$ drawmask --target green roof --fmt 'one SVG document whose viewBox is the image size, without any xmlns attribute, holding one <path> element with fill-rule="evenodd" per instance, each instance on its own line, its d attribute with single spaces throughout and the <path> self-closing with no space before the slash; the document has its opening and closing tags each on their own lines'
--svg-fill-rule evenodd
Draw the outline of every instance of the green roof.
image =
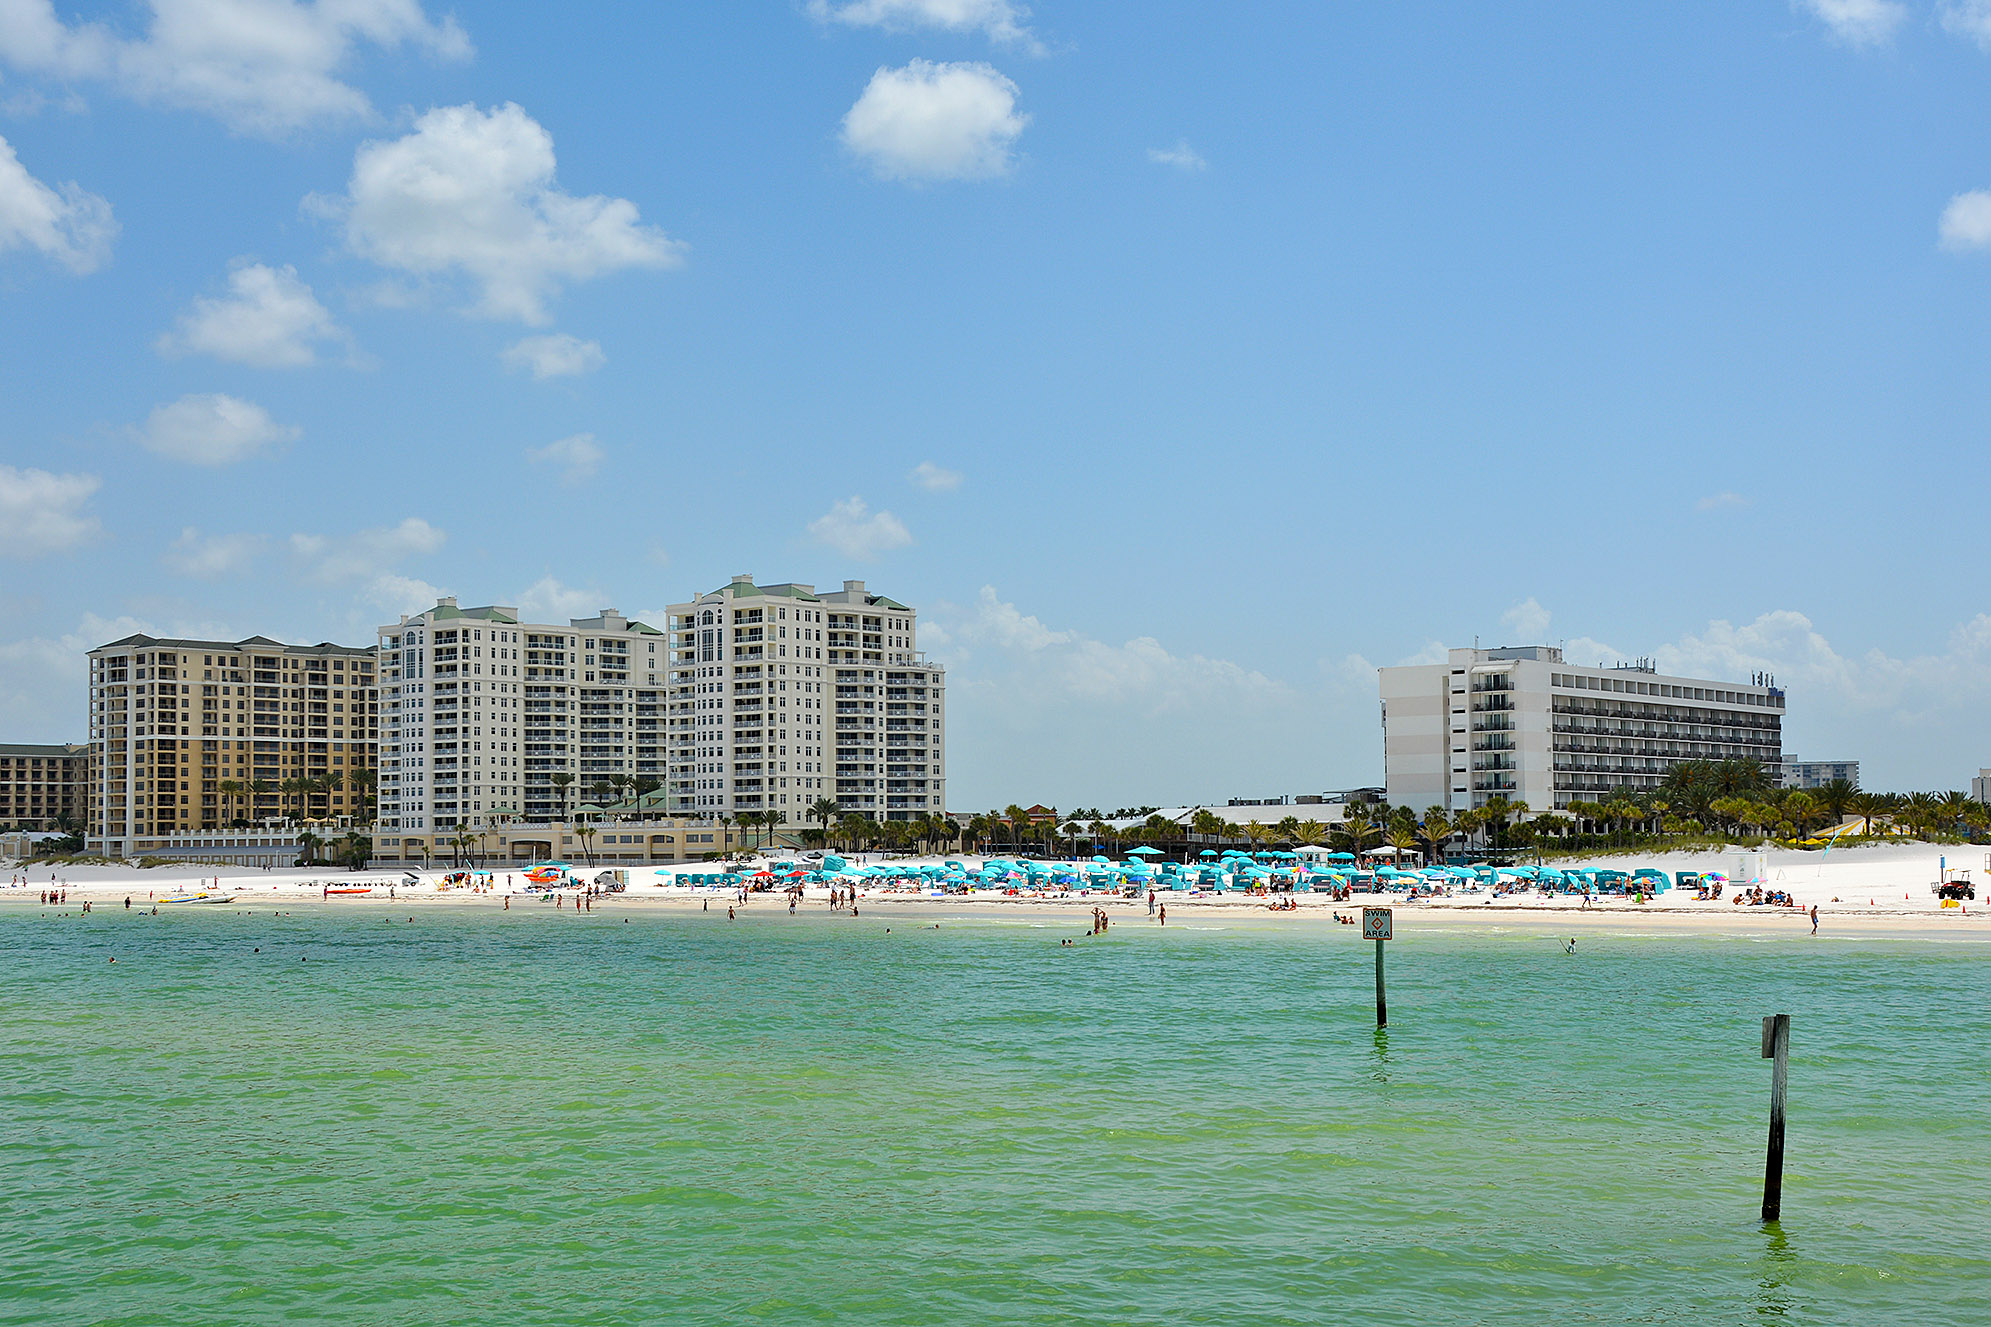
<svg viewBox="0 0 1991 1327">
<path fill-rule="evenodd" d="M 867 604 L 900 610 L 911 611 L 908 606 L 883 596 L 867 596 Z"/>
<path fill-rule="evenodd" d="M 784 584 L 761 587 L 748 582 L 733 582 L 710 593 L 738 598 L 761 596 L 781 597 L 813 602 L 822 602 L 816 595 L 794 584 Z"/>
<path fill-rule="evenodd" d="M 518 619 L 493 606 L 464 609 L 438 604 L 430 613 L 431 620 L 436 622 L 459 619 L 469 619 L 495 622 L 505 624 L 518 624 Z"/>
</svg>

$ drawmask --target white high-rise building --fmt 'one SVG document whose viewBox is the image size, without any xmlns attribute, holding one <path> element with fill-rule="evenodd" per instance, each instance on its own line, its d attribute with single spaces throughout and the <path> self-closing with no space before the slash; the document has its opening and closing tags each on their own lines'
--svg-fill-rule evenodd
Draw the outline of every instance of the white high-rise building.
<svg viewBox="0 0 1991 1327">
<path fill-rule="evenodd" d="M 460 608 L 455 598 L 443 598 L 431 610 L 379 629 L 380 724 L 379 823 L 382 831 L 422 831 L 484 825 L 498 816 L 544 822 L 569 815 L 581 802 L 617 800 L 634 784 L 637 792 L 660 787 L 663 779 L 664 749 L 660 720 L 668 669 L 663 632 L 611 610 L 561 626 L 520 623 L 515 607 Z"/>
<path fill-rule="evenodd" d="M 1622 788 L 1640 792 L 1655 789 L 1675 765 L 1691 760 L 1754 759 L 1774 783 L 1781 770 L 1785 694 L 1766 676 L 1745 684 L 1661 675 L 1645 663 L 1615 668 L 1568 665 L 1558 648 L 1451 649 L 1444 664 L 1380 668 L 1387 801 L 1419 811 L 1434 804 L 1449 811 L 1484 805 L 1494 798 L 1525 802 L 1534 813 L 1564 808 L 1572 801 L 1597 801 Z"/>
<path fill-rule="evenodd" d="M 790 823 L 807 824 L 811 806 L 827 798 L 840 810 L 883 821 L 944 813 L 944 670 L 917 651 L 916 610 L 846 580 L 839 591 L 819 593 L 805 584 L 756 585 L 749 574 L 695 600 L 670 607 L 669 800 L 673 812 L 703 816 L 780 810 Z"/>
</svg>

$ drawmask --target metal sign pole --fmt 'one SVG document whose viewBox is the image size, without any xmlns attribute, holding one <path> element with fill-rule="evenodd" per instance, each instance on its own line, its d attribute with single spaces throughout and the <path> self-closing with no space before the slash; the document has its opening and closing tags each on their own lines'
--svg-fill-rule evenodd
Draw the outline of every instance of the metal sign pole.
<svg viewBox="0 0 1991 1327">
<path fill-rule="evenodd" d="M 1362 916 L 1363 938 L 1375 940 L 1376 948 L 1376 1012 L 1378 1029 L 1387 1026 L 1387 1008 L 1385 984 L 1384 944 L 1393 936 L 1393 909 L 1364 907 Z"/>
</svg>

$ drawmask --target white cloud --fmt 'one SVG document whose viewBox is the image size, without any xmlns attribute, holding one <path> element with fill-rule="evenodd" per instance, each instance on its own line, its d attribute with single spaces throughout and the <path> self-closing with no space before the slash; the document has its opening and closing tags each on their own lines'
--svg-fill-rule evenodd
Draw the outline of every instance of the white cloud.
<svg viewBox="0 0 1991 1327">
<path fill-rule="evenodd" d="M 1991 191 L 1975 190 L 1955 195 L 1944 209 L 1939 222 L 1939 238 L 1943 247 L 1954 250 L 1991 248 Z"/>
<path fill-rule="evenodd" d="M 29 173 L 10 144 L 0 137 L 0 254 L 12 248 L 32 248 L 80 275 L 94 271 L 107 260 L 118 229 L 109 202 L 71 182 L 52 189 Z M 5 27 L 4 16 L 0 16 L 0 29 Z"/>
<path fill-rule="evenodd" d="M 844 0 L 839 4 L 829 0 L 809 0 L 808 12 L 819 21 L 903 31 L 930 28 L 959 32 L 980 31 L 995 41 L 1036 45 L 1024 22 L 1029 17 L 1028 9 L 1009 0 Z"/>
<path fill-rule="evenodd" d="M 1012 167 L 1012 147 L 1030 118 L 1016 111 L 1017 84 L 984 63 L 935 63 L 916 59 L 902 69 L 879 68 L 842 122 L 843 143 L 881 178 L 911 180 L 979 179 L 1003 175 Z"/>
<path fill-rule="evenodd" d="M 1937 8 L 1942 27 L 1953 34 L 1973 40 L 1984 50 L 1991 51 L 1991 0 L 1947 0 Z"/>
<path fill-rule="evenodd" d="M 434 606 L 446 594 L 442 589 L 425 581 L 393 573 L 383 573 L 372 578 L 362 593 L 363 602 L 388 614 L 396 616 L 418 614 Z"/>
<path fill-rule="evenodd" d="M 273 444 L 295 440 L 302 432 L 295 427 L 278 425 L 261 406 L 222 394 L 194 394 L 155 408 L 136 435 L 141 445 L 164 456 L 189 463 L 214 466 L 242 461 Z"/>
<path fill-rule="evenodd" d="M 0 556 L 27 560 L 67 550 L 97 537 L 103 531 L 98 518 L 83 509 L 102 484 L 98 476 L 82 474 L 56 474 L 38 469 L 20 469 L 0 463 Z"/>
<path fill-rule="evenodd" d="M 910 478 L 913 483 L 929 491 L 938 492 L 954 491 L 962 485 L 963 477 L 960 472 L 945 468 L 930 462 L 921 462 L 911 473 Z"/>
<path fill-rule="evenodd" d="M 882 553 L 911 544 L 912 537 L 903 523 L 888 511 L 870 512 L 866 503 L 858 496 L 835 503 L 830 512 L 808 524 L 809 533 L 820 542 L 853 559 L 870 560 Z"/>
<path fill-rule="evenodd" d="M 1726 490 L 1700 498 L 1695 505 L 1697 511 L 1704 512 L 1745 507 L 1749 505 L 1749 500 L 1736 492 Z"/>
<path fill-rule="evenodd" d="M 85 613 L 72 632 L 0 642 L 0 728 L 17 741 L 82 741 L 82 704 L 87 678 L 87 652 L 98 646 L 151 629 L 147 623 L 132 617 L 107 618 Z"/>
<path fill-rule="evenodd" d="M 1180 139 L 1173 148 L 1163 149 L 1149 148 L 1147 155 L 1151 162 L 1174 167 L 1187 171 L 1199 171 L 1207 167 L 1207 161 L 1192 148 L 1186 139 Z"/>
<path fill-rule="evenodd" d="M 1909 14 L 1906 7 L 1895 0 L 1793 0 L 1794 8 L 1823 22 L 1834 38 L 1850 46 L 1860 47 L 1886 44 Z"/>
<path fill-rule="evenodd" d="M 445 541 L 446 535 L 420 518 L 408 517 L 395 526 L 367 528 L 345 535 L 292 534 L 289 542 L 292 553 L 302 563 L 307 575 L 322 583 L 333 584 L 363 581 L 377 589 L 392 570 L 409 559 L 436 553 Z"/>
<path fill-rule="evenodd" d="M 1068 807 L 1081 797 L 1085 802 L 1176 801 L 1251 793 L 1303 791 L 1363 779 L 1323 764 L 1325 698 L 1224 658 L 1176 651 L 1147 635 L 1116 644 L 1046 623 L 985 586 L 969 606 L 939 604 L 921 616 L 921 644 L 949 665 L 950 746 L 978 754 L 960 770 L 954 795 L 961 806 L 1001 805 L 1020 798 Z M 1350 726 L 1359 739 L 1373 741 L 1375 673 L 1371 669 L 1340 690 L 1353 690 Z M 1283 761 L 1306 774 L 1279 772 Z"/>
<path fill-rule="evenodd" d="M 577 484 L 593 478 L 599 469 L 604 453 L 592 434 L 582 433 L 558 440 L 544 447 L 527 450 L 528 459 L 537 464 L 552 465 L 562 468 L 562 483 Z"/>
<path fill-rule="evenodd" d="M 1543 639 L 1551 620 L 1551 613 L 1534 596 L 1530 597 L 1508 609 L 1501 617 L 1501 624 L 1512 633 L 1514 644 L 1522 644 Z"/>
<path fill-rule="evenodd" d="M 315 343 L 344 341 L 346 335 L 290 265 L 279 269 L 238 259 L 228 276 L 229 295 L 222 297 L 199 297 L 179 319 L 175 331 L 162 335 L 154 345 L 162 354 L 207 354 L 222 360 L 263 368 L 303 367 L 316 362 Z"/>
<path fill-rule="evenodd" d="M 260 534 L 204 535 L 195 527 L 187 526 L 167 549 L 166 564 L 178 574 L 201 579 L 213 579 L 240 574 L 248 570 L 266 550 L 269 541 Z"/>
<path fill-rule="evenodd" d="M 372 113 L 367 97 L 340 77 L 361 44 L 389 49 L 411 45 L 441 59 L 468 58 L 472 48 L 452 18 L 433 23 L 415 0 L 148 0 L 152 18 L 143 37 L 123 36 L 106 23 L 63 24 L 49 0 L 5 0 L 0 5 L 0 64 L 60 81 L 101 80 L 139 100 L 209 113 L 238 131 L 277 136 L 317 121 L 362 119 Z"/>
<path fill-rule="evenodd" d="M 543 576 L 517 598 L 522 621 L 556 623 L 593 616 L 595 611 L 609 602 L 598 589 L 567 586 L 550 574 Z"/>
<path fill-rule="evenodd" d="M 605 361 L 605 356 L 598 342 L 586 341 L 565 333 L 527 337 L 506 348 L 501 354 L 502 362 L 512 371 L 527 369 L 537 381 L 559 376 L 577 376 L 597 370 Z"/>
<path fill-rule="evenodd" d="M 472 105 L 430 109 L 416 120 L 414 131 L 399 139 L 367 142 L 357 150 L 347 194 L 340 199 L 307 198 L 307 206 L 342 219 L 347 244 L 354 253 L 387 268 L 423 279 L 462 275 L 479 290 L 474 311 L 483 316 L 539 324 L 548 320 L 546 304 L 567 282 L 589 279 L 627 268 L 676 266 L 684 247 L 654 227 L 641 224 L 636 204 L 621 198 L 570 195 L 556 187 L 553 137 L 514 103 L 485 112 Z"/>
</svg>

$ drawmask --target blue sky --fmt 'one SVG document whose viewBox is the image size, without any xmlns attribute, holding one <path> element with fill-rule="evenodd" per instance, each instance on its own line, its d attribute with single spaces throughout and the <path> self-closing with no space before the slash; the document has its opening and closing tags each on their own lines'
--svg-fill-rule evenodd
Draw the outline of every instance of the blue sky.
<svg viewBox="0 0 1991 1327">
<path fill-rule="evenodd" d="M 1991 393 L 1991 5 L 1987 0 L 1373 6 L 1328 4 L 1082 6 L 985 0 L 441 7 L 412 0 L 183 0 L 98 4 L 13 0 L 0 15 L 0 737 L 56 741 L 83 733 L 82 649 L 133 629 L 357 641 L 438 591 L 550 615 L 612 606 L 648 614 L 739 573 L 828 584 L 855 577 L 923 609 L 924 645 L 950 663 L 952 803 L 1133 803 L 1314 790 L 1380 780 L 1374 667 L 1472 641 L 1565 640 L 1573 658 L 1657 656 L 1664 666 L 1731 677 L 1768 667 L 1789 687 L 1793 753 L 1864 760 L 1869 787 L 1959 787 L 1991 751 L 1991 631 L 1973 563 Z"/>
</svg>

